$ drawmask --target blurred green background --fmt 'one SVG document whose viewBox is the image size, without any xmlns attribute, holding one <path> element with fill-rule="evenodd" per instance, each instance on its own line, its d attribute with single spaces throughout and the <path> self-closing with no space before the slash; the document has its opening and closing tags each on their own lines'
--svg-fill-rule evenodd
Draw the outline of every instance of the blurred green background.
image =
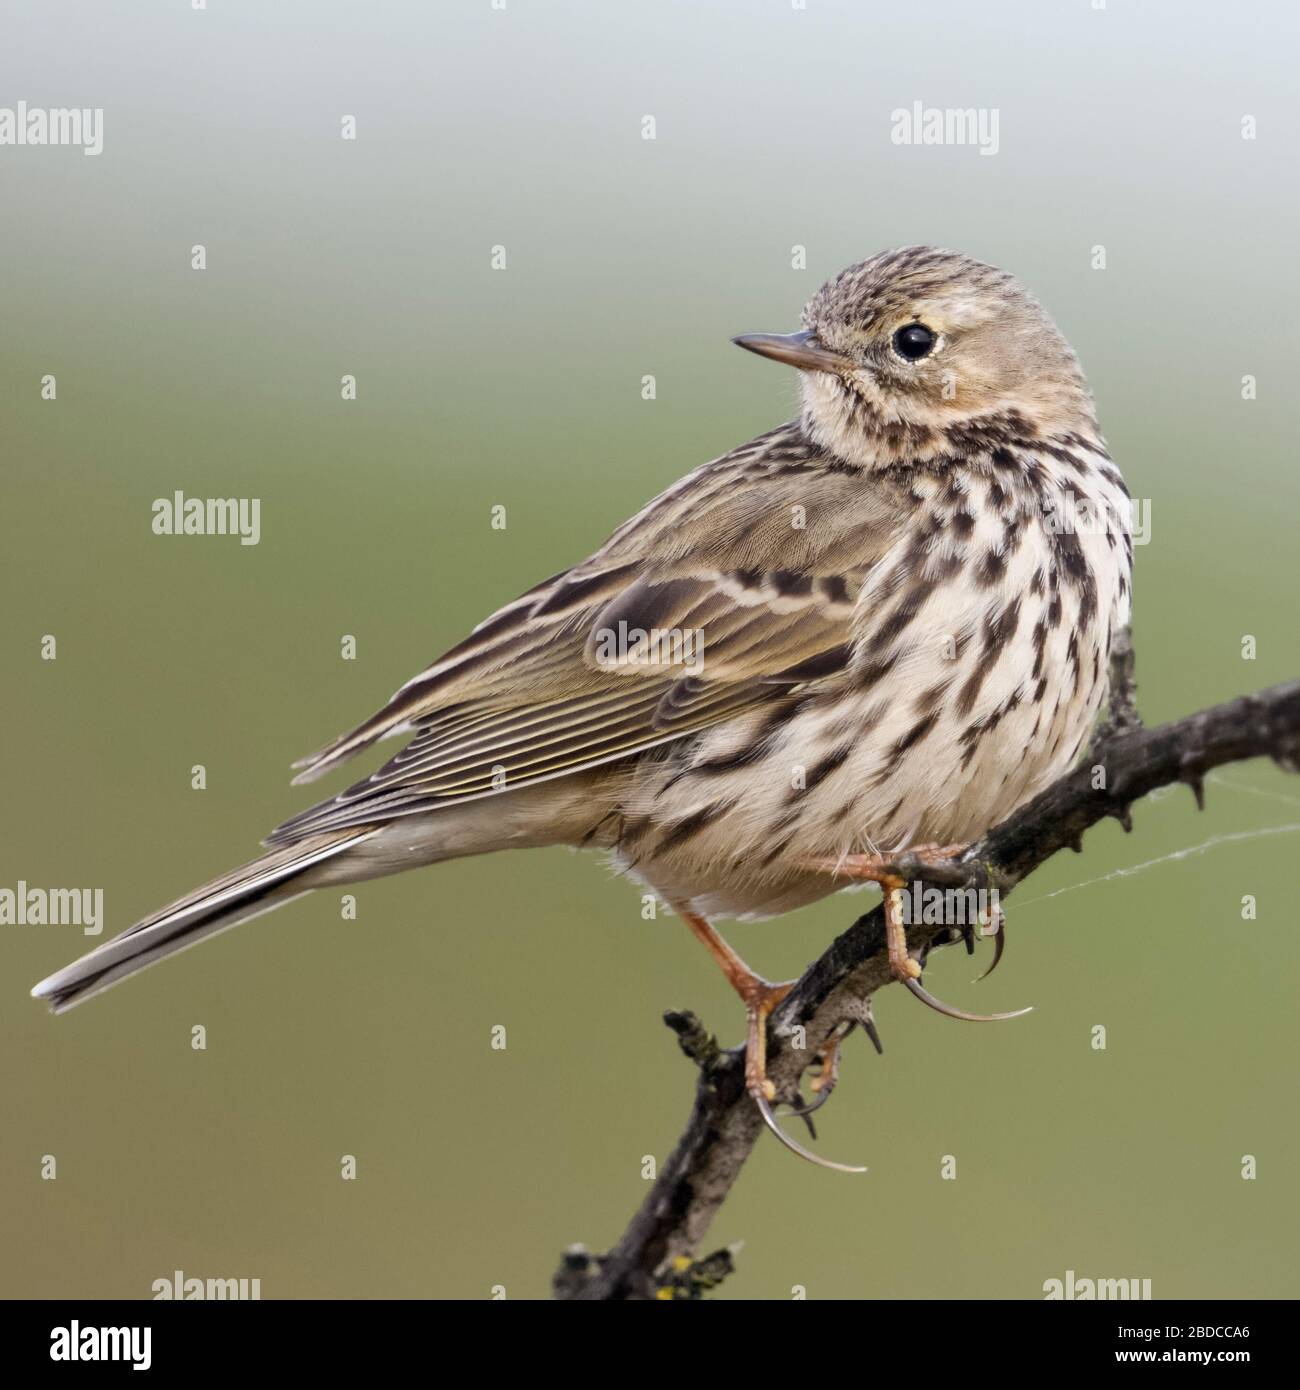
<svg viewBox="0 0 1300 1390">
<path fill-rule="evenodd" d="M 290 791 L 287 764 L 363 716 L 495 606 L 590 551 L 641 502 L 693 466 L 789 416 L 796 382 L 728 345 L 737 332 L 789 329 L 821 280 L 886 245 L 932 240 L 1014 269 L 1045 300 L 1084 359 L 1114 454 L 1153 513 L 1152 543 L 1138 552 L 1136 626 L 1143 712 L 1153 722 L 1296 675 L 1295 256 L 1295 13 L 1277 5 L 1029 3 L 545 3 L 238 3 L 101 4 L 5 5 L 0 105 L 104 107 L 104 152 L 0 147 L 3 760 L 0 885 L 102 886 L 110 933 L 251 852 L 270 826 L 340 783 Z M 0 927 L 0 1295 L 145 1297 L 164 1274 L 261 1278 L 263 1296 L 542 1297 L 565 1244 L 611 1245 L 645 1192 L 643 1155 L 665 1157 L 685 1120 L 693 1077 L 658 1015 L 689 1006 L 732 1041 L 742 1019 L 723 979 L 676 921 L 641 922 L 638 895 L 592 858 L 551 851 L 462 862 L 360 887 L 356 922 L 322 893 L 210 943 L 56 1021 L 25 993 L 92 943 L 74 927 Z M 1212 782 L 1204 816 L 1181 787 L 1137 808 L 1133 836 L 1105 825 L 1009 900 L 1009 958 L 988 984 L 958 950 L 935 958 L 935 992 L 974 1009 L 1037 1005 L 1031 1018 L 991 1030 L 945 1022 L 891 989 L 877 1003 L 885 1057 L 854 1039 L 821 1131 L 827 1154 L 871 1165 L 862 1179 L 815 1170 L 762 1142 L 705 1247 L 746 1242 L 723 1297 L 1036 1297 L 1052 1277 L 1150 1277 L 1155 1296 L 1296 1296 L 1296 984 L 1300 971 L 1291 869 L 1300 844 L 1300 781 L 1257 763 Z M 730 933 L 743 955 L 773 979 L 795 974 L 873 899 L 858 895 Z M 262 543 L 152 535 L 151 502 L 175 492 L 262 499 Z M 1001 151 L 891 145 L 890 112 L 913 103 L 999 109 Z M 1049 894 L 1222 836 L 1242 838 L 1048 899 Z"/>
</svg>

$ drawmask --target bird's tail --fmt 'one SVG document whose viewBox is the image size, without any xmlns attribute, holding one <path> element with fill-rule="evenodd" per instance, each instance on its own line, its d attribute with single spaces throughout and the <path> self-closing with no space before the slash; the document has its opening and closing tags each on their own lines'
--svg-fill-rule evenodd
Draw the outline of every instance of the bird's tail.
<svg viewBox="0 0 1300 1390">
<path fill-rule="evenodd" d="M 316 836 L 273 851 L 197 889 L 165 907 L 36 985 L 30 993 L 48 1002 L 58 1014 L 149 965 L 221 931 L 264 913 L 310 890 L 313 869 L 375 833 L 374 827 L 355 828 Z"/>
</svg>

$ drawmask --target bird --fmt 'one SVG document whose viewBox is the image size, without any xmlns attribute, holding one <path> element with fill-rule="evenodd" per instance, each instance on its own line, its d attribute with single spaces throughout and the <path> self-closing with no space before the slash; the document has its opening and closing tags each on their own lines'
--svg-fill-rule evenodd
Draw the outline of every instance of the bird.
<svg viewBox="0 0 1300 1390">
<path fill-rule="evenodd" d="M 1130 618 L 1132 558 L 1128 492 L 1100 431 L 1093 398 L 1075 354 L 1042 305 L 1014 275 L 954 251 L 912 245 L 875 254 L 828 280 L 803 308 L 798 332 L 742 334 L 733 343 L 799 373 L 798 415 L 686 474 L 625 521 L 593 554 L 506 604 L 402 686 L 378 712 L 293 765 L 295 784 L 312 782 L 389 737 L 404 743 L 380 768 L 273 829 L 261 856 L 185 895 L 36 985 L 32 992 L 59 1013 L 165 957 L 309 892 L 476 854 L 553 844 L 596 851 L 683 920 L 723 970 L 746 1009 L 745 1085 L 770 1129 L 802 1158 L 858 1172 L 807 1150 L 781 1129 L 766 1068 L 767 1019 L 792 986 L 758 976 L 717 930 L 718 921 L 768 919 L 869 881 L 884 889 L 890 973 L 939 1011 L 975 1019 L 929 996 L 908 948 L 890 861 L 904 851 L 951 858 L 1055 780 L 1077 761 L 1106 694 L 1110 644 Z M 828 1038 L 813 1086 L 833 1084 L 834 1038 Z"/>
</svg>

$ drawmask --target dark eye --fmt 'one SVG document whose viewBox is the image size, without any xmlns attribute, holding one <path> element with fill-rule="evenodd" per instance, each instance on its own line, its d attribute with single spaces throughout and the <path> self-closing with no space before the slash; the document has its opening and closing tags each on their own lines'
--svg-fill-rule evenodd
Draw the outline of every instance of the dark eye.
<svg viewBox="0 0 1300 1390">
<path fill-rule="evenodd" d="M 908 361 L 917 361 L 929 354 L 936 342 L 936 335 L 925 325 L 918 323 L 912 323 L 897 330 L 893 337 L 893 347 L 898 354 Z"/>
</svg>

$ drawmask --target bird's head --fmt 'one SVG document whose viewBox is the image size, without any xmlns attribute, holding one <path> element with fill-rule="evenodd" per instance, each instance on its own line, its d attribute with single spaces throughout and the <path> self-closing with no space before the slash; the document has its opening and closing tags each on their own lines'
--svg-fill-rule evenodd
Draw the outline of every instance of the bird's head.
<svg viewBox="0 0 1300 1390">
<path fill-rule="evenodd" d="M 817 444 L 850 464 L 872 467 L 944 457 L 974 428 L 1009 424 L 1014 433 L 1097 435 L 1092 400 L 1073 352 L 1042 306 L 1011 275 L 956 253 L 925 247 L 910 247 L 884 252 L 847 269 L 820 288 L 802 312 L 802 331 L 786 335 L 754 334 L 735 338 L 738 346 L 801 369 L 805 428 Z"/>
</svg>

